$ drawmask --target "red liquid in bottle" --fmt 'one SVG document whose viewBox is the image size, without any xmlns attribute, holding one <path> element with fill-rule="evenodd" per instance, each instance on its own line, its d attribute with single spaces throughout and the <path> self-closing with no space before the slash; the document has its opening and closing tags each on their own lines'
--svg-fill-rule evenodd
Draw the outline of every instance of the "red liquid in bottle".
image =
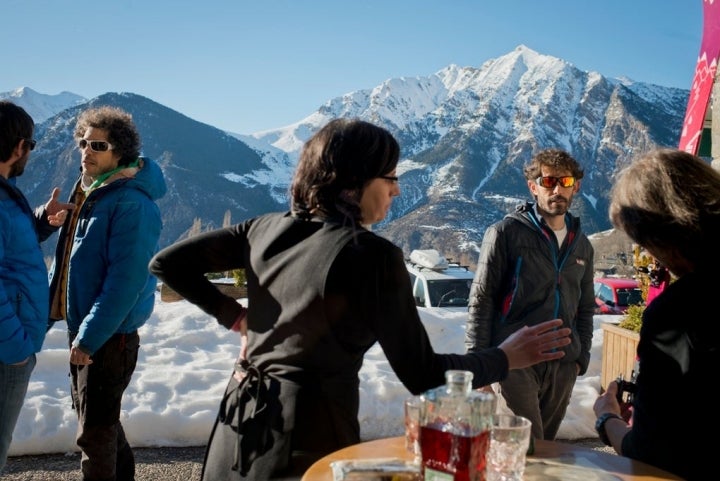
<svg viewBox="0 0 720 481">
<path fill-rule="evenodd" d="M 424 477 L 425 481 L 443 481 L 447 480 L 460 481 L 485 481 L 486 455 L 489 443 L 489 431 L 485 431 L 473 436 L 466 436 L 449 432 L 445 432 L 428 426 L 420 426 L 420 442 Z"/>
</svg>

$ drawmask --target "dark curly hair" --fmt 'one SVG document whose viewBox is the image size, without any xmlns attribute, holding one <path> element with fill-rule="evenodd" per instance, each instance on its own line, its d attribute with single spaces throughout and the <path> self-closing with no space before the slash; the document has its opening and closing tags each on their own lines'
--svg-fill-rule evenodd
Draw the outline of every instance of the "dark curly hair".
<svg viewBox="0 0 720 481">
<path fill-rule="evenodd" d="M 106 106 L 88 109 L 79 115 L 74 132 L 76 142 L 83 138 L 89 127 L 106 130 L 108 134 L 108 140 L 113 146 L 113 150 L 122 156 L 117 165 L 125 166 L 135 162 L 140 154 L 141 143 L 139 134 L 132 118 L 131 114 L 117 107 Z"/>
<path fill-rule="evenodd" d="M 355 119 L 334 119 L 324 126 L 305 143 L 296 169 L 291 187 L 291 209 L 294 214 L 302 216 L 316 215 L 327 218 L 348 219 L 356 223 L 361 223 L 361 213 L 359 203 L 364 188 L 369 181 L 380 176 L 386 175 L 395 169 L 399 160 L 400 151 L 399 144 L 389 131 L 370 123 Z"/>
<path fill-rule="evenodd" d="M 572 176 L 579 180 L 583 178 L 584 174 L 583 169 L 576 159 L 575 159 L 568 153 L 559 149 L 548 149 L 538 152 L 524 168 L 525 179 L 533 181 L 542 175 L 541 170 L 542 166 L 551 167 L 558 170 L 566 170 L 571 172 Z"/>
</svg>

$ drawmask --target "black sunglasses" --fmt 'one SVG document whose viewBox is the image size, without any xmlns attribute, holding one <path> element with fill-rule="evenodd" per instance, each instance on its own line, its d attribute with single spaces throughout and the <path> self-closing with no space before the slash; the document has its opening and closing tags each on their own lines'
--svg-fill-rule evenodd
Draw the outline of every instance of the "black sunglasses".
<svg viewBox="0 0 720 481">
<path fill-rule="evenodd" d="M 574 186 L 576 180 L 574 176 L 564 176 L 560 177 L 546 176 L 542 176 L 535 179 L 536 184 L 545 188 L 554 188 L 558 183 L 562 187 L 566 188 Z"/>
<path fill-rule="evenodd" d="M 82 150 L 89 146 L 90 150 L 97 152 L 102 152 L 114 149 L 113 148 L 113 145 L 106 141 L 81 139 L 78 142 L 78 148 Z"/>
<path fill-rule="evenodd" d="M 384 179 L 389 181 L 393 183 L 398 183 L 399 181 L 399 177 L 395 176 L 379 176 L 378 178 Z"/>
<path fill-rule="evenodd" d="M 20 140 L 22 140 L 29 146 L 29 150 L 31 151 L 35 148 L 37 143 L 36 140 L 28 138 L 24 138 L 20 137 Z"/>
</svg>

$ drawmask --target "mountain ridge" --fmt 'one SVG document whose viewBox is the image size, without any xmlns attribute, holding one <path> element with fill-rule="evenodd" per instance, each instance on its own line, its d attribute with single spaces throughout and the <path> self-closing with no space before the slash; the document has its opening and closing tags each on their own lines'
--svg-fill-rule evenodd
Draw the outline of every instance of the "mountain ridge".
<svg viewBox="0 0 720 481">
<path fill-rule="evenodd" d="M 585 167 L 585 177 L 570 211 L 581 218 L 585 231 L 590 234 L 611 228 L 607 216 L 608 195 L 614 175 L 637 154 L 657 146 L 677 146 L 689 91 L 620 79 L 609 79 L 596 72 L 583 72 L 564 60 L 540 54 L 522 45 L 505 55 L 485 61 L 479 68 L 450 65 L 429 76 L 392 78 L 376 86 L 333 98 L 294 124 L 249 135 L 232 134 L 199 122 L 136 94 L 106 94 L 62 111 L 38 125 L 38 145 L 28 170 L 19 180 L 32 200 L 44 202 L 51 186 L 46 178 L 64 183 L 63 194 L 69 193 L 67 170 L 79 165 L 79 156 L 73 148 L 71 128 L 80 109 L 106 102 L 131 110 L 142 134 L 144 153 L 159 161 L 169 181 L 169 193 L 162 205 L 166 227 L 162 241 L 163 245 L 198 231 L 234 222 L 271 210 L 286 210 L 289 184 L 302 144 L 333 117 L 357 117 L 388 128 L 401 144 L 402 158 L 398 167 L 402 194 L 395 200 L 387 219 L 373 228 L 408 252 L 417 248 L 437 248 L 456 259 L 476 257 L 484 229 L 515 208 L 516 204 L 530 199 L 521 169 L 537 150 L 549 147 L 566 149 Z"/>
</svg>

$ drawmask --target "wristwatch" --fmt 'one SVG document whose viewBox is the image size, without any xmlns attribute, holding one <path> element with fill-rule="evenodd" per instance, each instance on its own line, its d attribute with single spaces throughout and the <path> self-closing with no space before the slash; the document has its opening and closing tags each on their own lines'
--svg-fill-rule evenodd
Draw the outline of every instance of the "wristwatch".
<svg viewBox="0 0 720 481">
<path fill-rule="evenodd" d="M 607 412 L 600 415 L 597 419 L 595 424 L 595 428 L 598 434 L 601 441 L 607 446 L 611 446 L 611 442 L 608 438 L 605 427 L 606 422 L 610 419 L 619 419 L 625 421 L 620 415 L 611 412 Z"/>
</svg>

